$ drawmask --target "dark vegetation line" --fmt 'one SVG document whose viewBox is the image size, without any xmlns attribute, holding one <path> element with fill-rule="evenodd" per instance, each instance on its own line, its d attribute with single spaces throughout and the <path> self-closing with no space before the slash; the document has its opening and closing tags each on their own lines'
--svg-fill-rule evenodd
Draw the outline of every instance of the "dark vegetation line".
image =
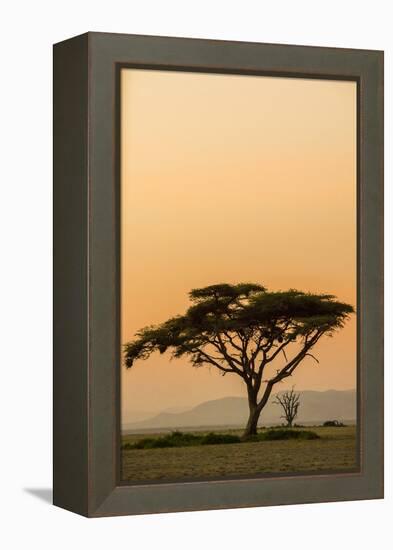
<svg viewBox="0 0 393 550">
<path fill-rule="evenodd" d="M 180 431 L 174 431 L 169 434 L 155 438 L 144 438 L 134 443 L 126 443 L 122 445 L 122 450 L 149 449 L 171 447 L 184 447 L 206 445 L 245 443 L 244 439 L 237 435 L 231 434 L 221 434 L 212 432 L 202 435 L 198 435 L 190 433 L 184 433 Z M 276 429 L 271 429 L 257 434 L 248 439 L 247 442 L 253 441 L 257 442 L 266 441 L 297 439 L 306 440 L 319 439 L 319 437 L 315 432 L 306 430 Z"/>
</svg>

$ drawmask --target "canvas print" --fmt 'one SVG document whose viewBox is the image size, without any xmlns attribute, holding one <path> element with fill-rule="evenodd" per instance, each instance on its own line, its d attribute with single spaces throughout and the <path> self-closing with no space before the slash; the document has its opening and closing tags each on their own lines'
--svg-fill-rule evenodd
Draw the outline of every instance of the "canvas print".
<svg viewBox="0 0 393 550">
<path fill-rule="evenodd" d="M 355 81 L 222 74 L 122 68 L 120 78 L 120 239 L 121 243 L 120 304 L 121 308 L 119 364 L 121 393 L 120 413 L 121 481 L 128 484 L 356 472 L 359 468 L 357 409 L 357 266 L 356 243 L 357 85 Z"/>
</svg>

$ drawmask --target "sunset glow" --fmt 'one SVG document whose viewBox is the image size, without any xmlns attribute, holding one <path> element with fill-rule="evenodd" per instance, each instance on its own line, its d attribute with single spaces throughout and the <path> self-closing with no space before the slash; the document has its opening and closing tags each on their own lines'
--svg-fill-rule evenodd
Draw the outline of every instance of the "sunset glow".
<svg viewBox="0 0 393 550">
<path fill-rule="evenodd" d="M 188 293 L 191 289 L 224 282 L 231 283 L 248 282 L 259 283 L 271 290 L 295 289 L 332 294 L 356 307 L 356 82 L 123 69 L 121 79 L 121 342 L 131 341 L 138 329 L 183 313 L 189 305 Z M 122 365 L 122 419 L 131 422 L 136 411 L 158 412 L 168 408 L 189 406 L 226 396 L 245 396 L 245 388 L 237 375 L 222 376 L 206 367 L 195 369 L 184 359 L 170 361 L 169 355 L 154 355 L 146 361 L 138 361 L 129 371 Z M 320 361 L 319 365 L 307 357 L 289 382 L 280 384 L 280 390 L 295 384 L 297 390 L 351 389 L 356 387 L 356 320 L 355 316 L 332 338 L 324 337 L 312 351 Z"/>
</svg>

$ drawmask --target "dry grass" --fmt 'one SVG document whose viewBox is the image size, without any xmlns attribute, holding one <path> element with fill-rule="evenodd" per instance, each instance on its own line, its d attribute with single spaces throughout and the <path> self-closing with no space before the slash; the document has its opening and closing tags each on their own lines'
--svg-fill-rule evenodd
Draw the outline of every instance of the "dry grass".
<svg viewBox="0 0 393 550">
<path fill-rule="evenodd" d="M 269 441 L 234 444 L 154 449 L 122 450 L 122 479 L 129 482 L 211 478 L 230 476 L 243 476 L 267 473 L 295 473 L 304 471 L 351 470 L 356 469 L 356 426 L 339 428 L 310 428 L 321 437 L 316 440 L 303 440 Z M 123 436 L 123 443 L 136 441 L 147 436 L 143 434 Z M 240 430 L 223 430 L 222 433 L 240 434 Z M 152 433 L 148 437 L 155 437 Z"/>
</svg>

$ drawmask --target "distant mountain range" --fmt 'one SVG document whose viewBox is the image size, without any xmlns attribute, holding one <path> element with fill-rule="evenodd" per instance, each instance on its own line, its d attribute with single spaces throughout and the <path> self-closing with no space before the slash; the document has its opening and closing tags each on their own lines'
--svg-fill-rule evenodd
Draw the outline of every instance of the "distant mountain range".
<svg viewBox="0 0 393 550">
<path fill-rule="evenodd" d="M 193 428 L 199 427 L 240 426 L 245 424 L 248 414 L 248 408 L 247 399 L 242 397 L 227 397 L 219 399 L 207 401 L 187 410 L 179 411 L 164 411 L 149 418 L 131 423 L 124 423 L 123 431 L 136 431 L 158 429 Z M 328 420 L 337 420 L 351 422 L 356 420 L 356 390 L 350 390 L 340 391 L 336 389 L 326 391 L 300 391 L 300 403 L 299 412 L 296 423 L 318 423 Z M 259 425 L 279 424 L 283 423 L 281 407 L 273 403 L 274 399 L 272 397 L 261 414 Z"/>
</svg>

